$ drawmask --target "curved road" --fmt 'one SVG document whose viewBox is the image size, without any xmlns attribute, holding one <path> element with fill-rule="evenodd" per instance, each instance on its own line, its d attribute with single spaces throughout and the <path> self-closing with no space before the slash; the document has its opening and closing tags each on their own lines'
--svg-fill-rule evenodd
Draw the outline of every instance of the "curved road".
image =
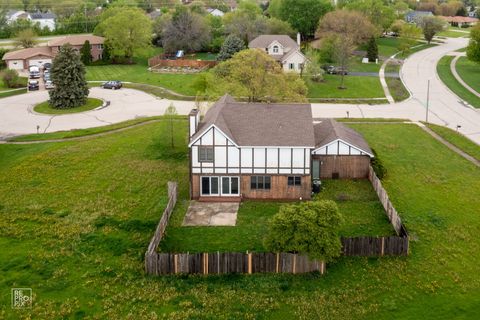
<svg viewBox="0 0 480 320">
<path fill-rule="evenodd" d="M 459 131 L 480 145 L 480 110 L 476 110 L 464 105 L 457 96 L 450 92 L 437 76 L 436 71 L 436 64 L 441 57 L 450 52 L 466 46 L 469 39 L 461 38 L 449 38 L 445 44 L 419 51 L 406 60 L 401 71 L 402 79 L 412 95 L 408 100 L 398 103 L 386 105 L 319 104 L 312 104 L 312 111 L 314 118 L 337 117 L 346 117 L 348 111 L 350 117 L 381 118 L 403 118 L 415 121 L 424 121 L 426 116 L 427 79 L 430 79 L 430 96 L 429 121 L 438 124 L 447 126 L 453 129 L 460 125 Z M 103 109 L 90 111 L 77 114 L 50 116 L 34 114 L 30 111 L 33 105 L 48 98 L 47 92 L 38 92 L 0 99 L 0 139 L 13 135 L 35 133 L 38 125 L 41 132 L 48 132 L 93 127 L 124 121 L 138 117 L 162 115 L 170 103 L 174 103 L 179 114 L 187 114 L 194 106 L 194 102 L 184 101 L 174 101 L 157 98 L 143 92 L 130 89 L 124 89 L 117 91 L 104 90 L 99 88 L 92 88 L 91 96 L 98 97 L 111 102 L 111 106 Z"/>
</svg>

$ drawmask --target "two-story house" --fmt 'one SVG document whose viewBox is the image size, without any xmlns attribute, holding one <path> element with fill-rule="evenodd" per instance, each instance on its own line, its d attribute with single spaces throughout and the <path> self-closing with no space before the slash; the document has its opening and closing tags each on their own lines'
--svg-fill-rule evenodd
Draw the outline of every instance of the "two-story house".
<svg viewBox="0 0 480 320">
<path fill-rule="evenodd" d="M 331 120 L 325 120 L 314 126 L 310 104 L 292 104 L 246 103 L 236 102 L 230 95 L 225 95 L 210 108 L 201 122 L 199 110 L 193 109 L 189 115 L 190 183 L 191 198 L 206 201 L 239 201 L 243 199 L 311 199 L 312 181 L 323 178 L 367 178 L 370 159 L 373 155 L 367 144 L 357 132 Z"/>
<path fill-rule="evenodd" d="M 300 50 L 300 34 L 297 34 L 297 43 L 287 35 L 261 35 L 254 39 L 249 43 L 248 47 L 263 50 L 280 63 L 284 71 L 301 72 L 303 69 L 307 60 Z"/>
</svg>

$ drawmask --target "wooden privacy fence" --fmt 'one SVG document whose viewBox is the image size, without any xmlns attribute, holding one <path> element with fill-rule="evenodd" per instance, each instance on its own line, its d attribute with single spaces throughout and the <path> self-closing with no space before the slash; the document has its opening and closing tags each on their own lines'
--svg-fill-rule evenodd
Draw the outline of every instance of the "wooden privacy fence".
<svg viewBox="0 0 480 320">
<path fill-rule="evenodd" d="M 343 238 L 341 239 L 342 245 L 342 254 L 345 256 L 384 256 L 388 255 L 393 256 L 397 256 L 408 255 L 409 245 L 409 241 L 408 237 L 392 236 L 387 237 L 361 237 Z"/>
<path fill-rule="evenodd" d="M 158 246 L 164 235 L 169 219 L 174 208 L 177 200 L 177 182 L 168 182 L 168 201 L 167 205 L 157 226 L 155 233 L 150 242 L 147 250 L 145 256 L 156 252 Z"/>
<path fill-rule="evenodd" d="M 177 59 L 173 60 L 169 59 L 166 59 L 162 56 L 157 56 L 149 59 L 148 62 L 148 66 L 152 68 L 166 67 L 187 68 L 201 69 L 214 67 L 217 63 L 217 61 L 198 60 L 182 59 Z"/>
<path fill-rule="evenodd" d="M 371 182 L 374 189 L 377 195 L 385 210 L 386 215 L 388 216 L 389 220 L 396 232 L 398 236 L 403 237 L 408 237 L 408 233 L 405 227 L 402 222 L 400 217 L 398 213 L 391 202 L 386 191 L 383 187 L 380 180 L 375 173 L 371 165 L 369 168 L 369 175 L 368 177 Z"/>
<path fill-rule="evenodd" d="M 172 274 L 216 274 L 239 273 L 247 274 L 258 273 L 303 273 L 317 271 L 324 275 L 326 268 L 325 263 L 315 260 L 311 260 L 306 256 L 289 253 L 228 253 L 218 252 L 216 253 L 151 253 L 146 255 L 146 270 L 147 274 L 157 275 Z"/>
</svg>

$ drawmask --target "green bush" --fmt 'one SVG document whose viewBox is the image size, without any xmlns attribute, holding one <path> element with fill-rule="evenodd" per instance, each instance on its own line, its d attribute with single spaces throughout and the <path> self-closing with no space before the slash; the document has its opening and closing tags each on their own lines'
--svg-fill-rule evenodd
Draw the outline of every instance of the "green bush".
<svg viewBox="0 0 480 320">
<path fill-rule="evenodd" d="M 339 230 L 343 222 L 343 218 L 336 203 L 330 200 L 323 200 L 319 201 L 313 201 L 303 202 L 296 204 L 283 205 L 278 212 L 271 220 L 269 226 L 269 230 L 264 241 L 265 247 L 273 252 L 294 252 L 308 255 L 312 259 L 319 259 L 326 262 L 330 262 L 341 254 L 341 243 L 339 235 Z"/>
<path fill-rule="evenodd" d="M 8 88 L 16 88 L 23 87 L 25 86 L 21 83 L 20 78 L 17 71 L 15 70 L 10 70 L 10 69 L 3 72 L 2 81 L 6 84 Z"/>
</svg>

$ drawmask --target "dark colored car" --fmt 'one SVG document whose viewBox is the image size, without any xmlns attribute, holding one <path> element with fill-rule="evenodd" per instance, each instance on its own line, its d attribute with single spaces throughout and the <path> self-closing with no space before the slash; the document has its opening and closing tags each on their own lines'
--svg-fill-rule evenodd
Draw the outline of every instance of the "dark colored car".
<svg viewBox="0 0 480 320">
<path fill-rule="evenodd" d="M 329 74 L 347 75 L 348 74 L 348 70 L 339 66 L 336 66 L 330 65 L 328 66 L 324 66 L 324 70 Z"/>
<path fill-rule="evenodd" d="M 101 87 L 105 89 L 112 89 L 114 90 L 122 88 L 122 83 L 119 81 L 109 81 L 104 83 L 103 83 Z"/>
<path fill-rule="evenodd" d="M 39 90 L 39 81 L 37 80 L 29 80 L 28 83 L 28 91 L 32 91 Z"/>
<path fill-rule="evenodd" d="M 46 72 L 46 70 L 50 70 L 52 66 L 52 64 L 50 63 L 45 63 L 44 65 L 43 63 L 43 68 Z"/>
</svg>

